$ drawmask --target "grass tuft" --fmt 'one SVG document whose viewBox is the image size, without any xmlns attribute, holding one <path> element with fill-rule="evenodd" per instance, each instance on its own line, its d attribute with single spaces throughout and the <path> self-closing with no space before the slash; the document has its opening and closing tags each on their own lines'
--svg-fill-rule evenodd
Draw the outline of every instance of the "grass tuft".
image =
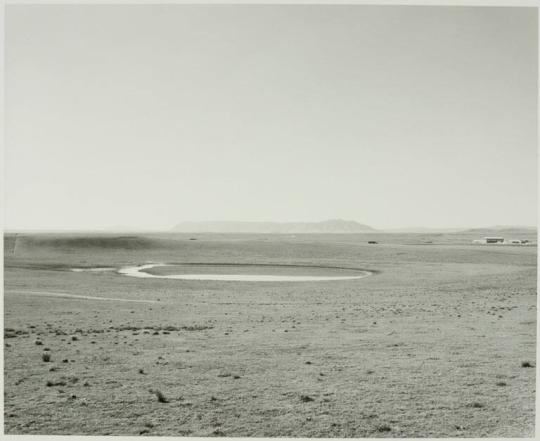
<svg viewBox="0 0 540 441">
<path fill-rule="evenodd" d="M 484 408 L 485 406 L 485 404 L 478 402 L 473 402 L 468 405 L 468 407 L 477 408 Z"/>
<path fill-rule="evenodd" d="M 48 387 L 61 386 L 66 386 L 66 382 L 61 380 L 57 381 L 50 381 L 50 380 L 46 382 L 46 386 Z"/>
<path fill-rule="evenodd" d="M 388 432 L 392 430 L 391 427 L 385 424 L 377 427 L 377 431 L 380 432 Z"/>
</svg>

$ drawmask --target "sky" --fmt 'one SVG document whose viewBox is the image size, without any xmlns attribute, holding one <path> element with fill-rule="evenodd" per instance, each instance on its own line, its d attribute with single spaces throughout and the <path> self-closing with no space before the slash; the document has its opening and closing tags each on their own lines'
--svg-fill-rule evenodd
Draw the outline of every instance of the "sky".
<svg viewBox="0 0 540 441">
<path fill-rule="evenodd" d="M 8 229 L 97 229 L 111 227 L 167 229 L 182 221 L 318 221 L 337 218 L 356 220 L 376 228 L 427 227 L 477 227 L 497 225 L 536 225 L 537 210 L 537 12 L 535 8 L 335 5 L 63 5 L 8 5 L 6 10 L 5 73 L 4 228 Z"/>
</svg>

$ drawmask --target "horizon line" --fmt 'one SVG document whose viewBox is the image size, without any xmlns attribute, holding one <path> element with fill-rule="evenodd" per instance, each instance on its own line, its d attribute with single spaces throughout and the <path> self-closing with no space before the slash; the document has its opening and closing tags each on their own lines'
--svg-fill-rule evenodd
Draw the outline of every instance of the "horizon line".
<svg viewBox="0 0 540 441">
<path fill-rule="evenodd" d="M 4 227 L 2 232 L 7 233 L 75 233 L 79 232 L 104 233 L 173 233 L 176 226 L 183 223 L 198 223 L 202 224 L 209 223 L 245 223 L 262 224 L 266 223 L 280 224 L 295 223 L 316 224 L 326 222 L 329 220 L 318 221 L 213 221 L 182 221 L 170 227 L 135 227 L 131 226 L 113 227 L 80 227 L 54 228 L 34 228 Z M 426 230 L 441 231 L 445 230 L 457 232 L 470 230 L 487 229 L 531 229 L 538 230 L 538 225 L 499 224 L 487 226 L 463 226 L 459 227 L 455 226 L 436 227 L 426 226 L 409 226 L 378 228 L 353 220 L 346 220 L 349 222 L 355 222 L 372 229 L 374 231 L 356 232 L 332 233 L 303 233 L 301 232 L 293 234 L 367 234 L 381 232 L 399 232 L 405 230 L 411 230 L 408 232 L 415 232 L 412 230 Z M 237 231 L 239 232 L 215 232 L 221 234 L 291 234 L 289 233 L 258 233 Z M 198 233 L 215 233 L 211 231 L 196 231 L 175 232 L 179 234 Z M 342 219 L 329 219 L 332 220 L 344 220 Z"/>
</svg>

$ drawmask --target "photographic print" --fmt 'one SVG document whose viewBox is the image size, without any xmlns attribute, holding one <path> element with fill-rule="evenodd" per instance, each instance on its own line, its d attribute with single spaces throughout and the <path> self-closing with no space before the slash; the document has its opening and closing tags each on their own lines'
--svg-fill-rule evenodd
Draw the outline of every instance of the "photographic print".
<svg viewBox="0 0 540 441">
<path fill-rule="evenodd" d="M 537 237 L 538 9 L 534 7 L 338 4 L 144 4 L 12 3 L 5 5 L 4 288 L 4 433 L 11 435 L 117 435 L 197 437 L 416 438 L 533 437 L 535 432 Z"/>
</svg>

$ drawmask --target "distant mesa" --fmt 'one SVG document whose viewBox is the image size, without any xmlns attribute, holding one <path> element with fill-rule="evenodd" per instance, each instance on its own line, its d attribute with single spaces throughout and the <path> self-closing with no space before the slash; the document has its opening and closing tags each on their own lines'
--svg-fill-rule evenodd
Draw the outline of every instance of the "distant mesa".
<svg viewBox="0 0 540 441">
<path fill-rule="evenodd" d="M 355 221 L 336 219 L 319 222 L 249 222 L 219 221 L 197 222 L 183 222 L 177 225 L 173 229 L 174 232 L 190 233 L 244 233 L 267 234 L 290 234 L 313 233 L 367 233 L 378 231 L 367 225 L 359 223 Z"/>
</svg>

